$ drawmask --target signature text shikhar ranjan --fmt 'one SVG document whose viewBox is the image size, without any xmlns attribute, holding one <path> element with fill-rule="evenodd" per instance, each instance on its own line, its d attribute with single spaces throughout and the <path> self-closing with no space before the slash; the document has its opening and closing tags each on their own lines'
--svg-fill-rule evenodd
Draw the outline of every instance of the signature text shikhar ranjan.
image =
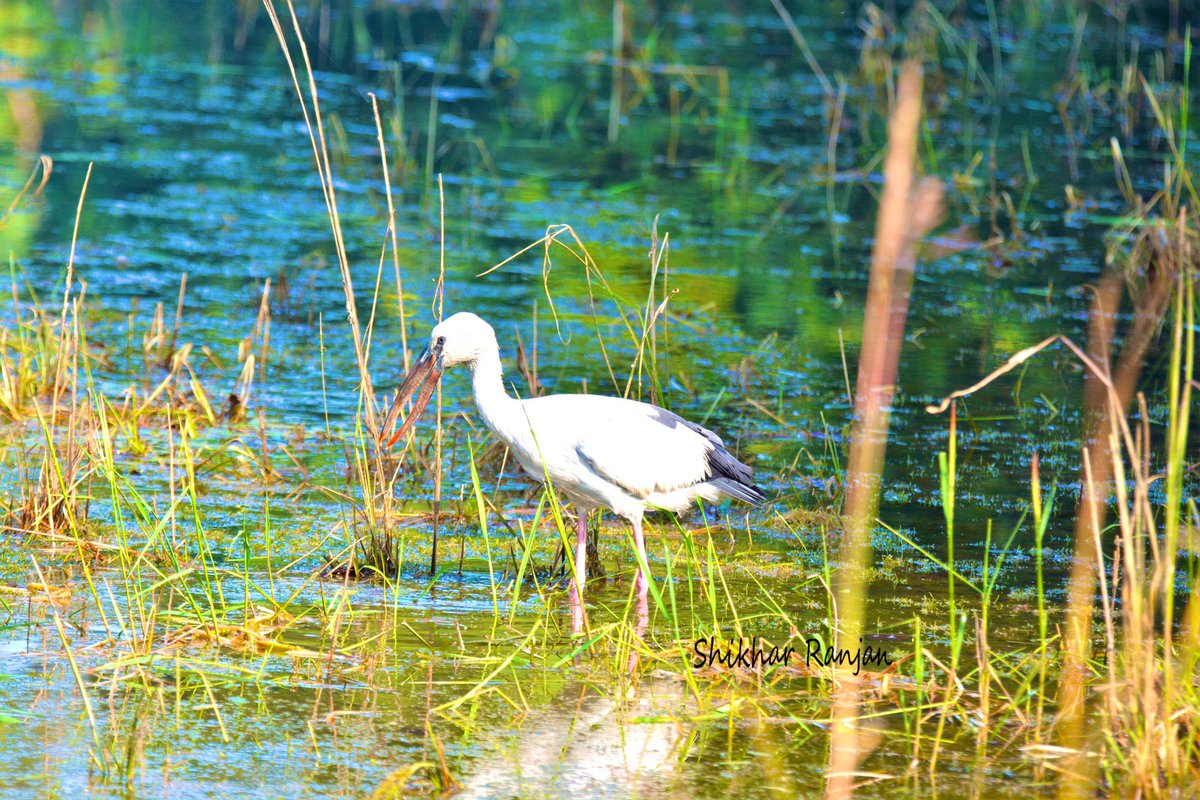
<svg viewBox="0 0 1200 800">
<path fill-rule="evenodd" d="M 755 636 L 751 640 L 741 639 L 724 642 L 716 637 L 700 637 L 693 644 L 692 668 L 712 667 L 715 663 L 728 668 L 739 668 L 754 669 L 759 666 L 788 665 L 795 659 L 802 658 L 806 666 L 832 667 L 839 666 L 853 669 L 853 674 L 858 675 L 861 669 L 872 666 L 885 667 L 894 664 L 891 655 L 883 649 L 863 644 L 860 637 L 858 647 L 846 648 L 825 645 L 817 638 L 804 639 L 804 652 L 801 656 L 795 647 L 790 646 L 782 648 L 760 644 L 759 637 Z"/>
</svg>

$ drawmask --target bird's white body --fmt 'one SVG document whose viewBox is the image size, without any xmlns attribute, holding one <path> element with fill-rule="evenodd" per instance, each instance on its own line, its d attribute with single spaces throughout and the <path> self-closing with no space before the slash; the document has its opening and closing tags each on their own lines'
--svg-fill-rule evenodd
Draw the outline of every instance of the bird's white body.
<svg viewBox="0 0 1200 800">
<path fill-rule="evenodd" d="M 716 434 L 657 406 L 626 399 L 591 395 L 567 394 L 520 400 L 509 396 L 505 388 L 498 345 L 492 327 L 474 314 L 457 313 L 439 324 L 432 332 L 430 346 L 421 354 L 397 395 L 384 426 L 385 436 L 407 398 L 420 391 L 409 417 L 390 441 L 394 443 L 410 430 L 444 370 L 462 363 L 471 369 L 475 405 L 487 426 L 506 444 L 525 472 L 563 492 L 578 510 L 577 537 L 571 599 L 575 631 L 583 630 L 582 588 L 585 582 L 587 515 L 592 509 L 607 508 L 630 521 L 638 557 L 638 628 L 645 628 L 647 617 L 646 551 L 640 524 L 648 507 L 679 511 L 692 506 L 698 497 L 712 501 L 727 496 L 757 504 L 766 498 L 753 483 L 751 469 L 729 454 Z"/>
<path fill-rule="evenodd" d="M 706 482 L 707 457 L 715 445 L 693 428 L 675 423 L 675 418 L 655 406 L 630 400 L 598 395 L 562 394 L 524 400 L 512 399 L 504 389 L 498 352 L 493 358 L 484 357 L 474 364 L 472 380 L 475 404 L 486 425 L 507 445 L 518 463 L 534 480 L 545 481 L 565 493 L 582 513 L 604 507 L 627 519 L 641 518 L 647 507 L 681 511 L 693 506 L 698 496 L 713 502 L 721 498 L 721 490 Z"/>
</svg>

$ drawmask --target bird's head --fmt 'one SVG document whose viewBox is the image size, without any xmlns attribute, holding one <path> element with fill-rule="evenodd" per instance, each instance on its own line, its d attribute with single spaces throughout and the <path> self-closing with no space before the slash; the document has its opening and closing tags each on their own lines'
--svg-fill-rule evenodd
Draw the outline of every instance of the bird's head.
<svg viewBox="0 0 1200 800">
<path fill-rule="evenodd" d="M 399 389 L 381 430 L 381 435 L 385 437 L 398 418 L 403 405 L 416 394 L 412 410 L 399 430 L 387 440 L 387 446 L 391 447 L 410 430 L 427 405 L 444 371 L 460 364 L 475 365 L 481 356 L 490 350 L 494 352 L 498 347 L 494 331 L 488 323 L 473 313 L 461 312 L 447 318 L 435 327 L 431 333 L 429 345 L 423 349 Z"/>
<path fill-rule="evenodd" d="M 497 341 L 493 328 L 485 321 L 476 315 L 468 312 L 459 312 L 447 318 L 435 327 L 431 333 L 429 349 L 439 359 L 439 369 L 446 369 L 461 364 L 474 365 L 483 354 L 497 349 Z"/>
</svg>

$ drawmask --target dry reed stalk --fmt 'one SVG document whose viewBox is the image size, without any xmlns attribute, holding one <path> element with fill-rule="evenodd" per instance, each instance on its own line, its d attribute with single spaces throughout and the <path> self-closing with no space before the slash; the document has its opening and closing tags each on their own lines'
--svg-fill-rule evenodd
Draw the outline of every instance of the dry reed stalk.
<svg viewBox="0 0 1200 800">
<path fill-rule="evenodd" d="M 0 227 L 6 224 L 24 199 L 28 196 L 30 199 L 38 197 L 47 183 L 53 170 L 53 160 L 48 156 L 40 154 L 38 163 L 31 172 L 29 177 L 21 189 L 17 192 L 4 213 L 0 217 Z M 41 177 L 36 187 L 32 186 L 40 166 Z M 34 190 L 30 193 L 31 188 Z"/>
<path fill-rule="evenodd" d="M 517 369 L 525 379 L 527 387 L 526 397 L 531 398 L 539 397 L 545 393 L 545 389 L 538 376 L 537 303 L 535 299 L 532 308 L 532 325 L 533 337 L 530 351 L 526 350 L 525 344 L 518 327 L 514 324 L 513 331 L 517 344 Z"/>
<path fill-rule="evenodd" d="M 70 308 L 71 287 L 74 280 L 74 267 L 81 216 L 93 166 L 93 162 L 89 163 L 80 194 L 76 212 L 64 286 L 64 293 L 60 317 L 59 348 L 60 355 L 64 351 L 68 328 L 68 312 Z M 62 372 L 62 359 L 58 358 L 56 364 L 54 386 L 52 396 L 52 409 L 50 417 L 52 422 L 57 418 L 58 397 L 61 386 Z"/>
<path fill-rule="evenodd" d="M 181 276 L 180 286 L 171 338 L 166 356 L 163 362 L 164 368 L 168 368 L 175 354 L 179 333 L 181 328 L 185 295 L 188 275 L 185 271 Z"/>
<path fill-rule="evenodd" d="M 1060 745 L 1077 750 L 1084 737 L 1084 702 L 1087 681 L 1086 662 L 1088 656 L 1097 556 L 1096 547 L 1103 518 L 1107 515 L 1108 485 L 1112 478 L 1112 456 L 1109 437 L 1105 435 L 1106 425 L 1107 392 L 1099 377 L 1089 372 L 1085 375 L 1084 392 L 1085 445 L 1083 455 L 1084 480 L 1077 510 L 1074 551 L 1064 634 L 1063 673 L 1058 698 L 1059 712 L 1058 730 Z M 1120 278 L 1114 273 L 1107 273 L 1095 291 L 1089 322 L 1088 351 L 1092 358 L 1106 369 L 1111 362 L 1111 346 L 1121 294 Z M 1076 770 L 1085 770 L 1078 782 L 1079 786 L 1090 785 L 1093 775 L 1087 759 L 1077 759 Z M 1122 408 L 1128 404 L 1128 398 L 1122 398 Z"/>
<path fill-rule="evenodd" d="M 791 15 L 779 0 L 771 0 L 772 5 L 784 23 L 795 44 L 801 52 L 806 62 L 820 83 L 826 97 L 831 97 L 835 94 L 832 86 L 803 35 Z"/>
<path fill-rule="evenodd" d="M 348 255 L 343 237 L 332 173 L 332 166 L 326 140 L 316 84 L 307 48 L 293 3 L 286 0 L 294 34 L 301 53 L 307 81 L 309 101 L 305 97 L 286 36 L 272 0 L 262 0 L 278 40 L 288 68 L 309 136 L 333 235 L 348 320 L 350 326 L 363 399 L 363 408 L 368 430 L 376 440 L 379 434 L 374 395 L 364 348 L 364 341 L 358 316 Z"/>
<path fill-rule="evenodd" d="M 387 157 L 382 124 L 379 112 L 377 98 L 374 93 L 370 93 L 377 134 L 388 209 L 388 233 L 390 237 L 392 259 L 396 284 L 400 322 L 401 349 L 403 364 L 403 370 L 406 375 L 410 366 L 407 338 L 407 326 L 404 299 L 403 285 L 400 271 L 395 212 L 390 176 L 390 168 Z"/>
<path fill-rule="evenodd" d="M 261 365 L 258 371 L 260 380 L 265 380 L 265 365 L 269 344 L 270 300 L 271 279 L 267 277 L 265 281 L 254 323 L 248 336 L 239 343 L 238 359 L 243 365 L 233 388 L 226 399 L 222 414 L 229 422 L 237 422 L 243 420 L 250 401 L 254 383 L 256 367 L 261 360 Z M 256 356 L 254 352 L 256 339 L 260 345 L 260 355 Z"/>
<path fill-rule="evenodd" d="M 618 138 L 624 91 L 624 72 L 618 65 L 622 58 L 627 37 L 624 0 L 615 0 L 613 4 L 612 55 L 613 61 L 607 130 L 607 141 L 609 145 L 615 144 Z"/>
<path fill-rule="evenodd" d="M 143 380 L 148 390 L 153 366 L 161 362 L 159 352 L 165 341 L 165 328 L 162 303 L 160 302 L 155 304 L 155 310 L 147 330 L 143 335 L 142 355 L 143 363 Z"/>
<path fill-rule="evenodd" d="M 263 291 L 260 301 L 260 308 L 256 319 L 255 330 L 252 334 L 252 339 L 256 334 L 260 336 L 261 346 L 259 361 L 259 377 L 265 384 L 267 360 L 269 349 L 270 326 L 271 318 L 269 297 L 271 286 L 270 277 L 265 282 Z"/>
<path fill-rule="evenodd" d="M 884 187 L 876 227 L 856 389 L 855 416 L 848 464 L 839 571 L 835 582 L 838 645 L 853 647 L 861 635 L 866 586 L 861 581 L 870 557 L 870 531 L 876 517 L 889 420 L 915 262 L 915 243 L 936 224 L 941 212 L 941 186 L 935 179 L 916 180 L 916 151 L 922 101 L 922 71 L 919 62 L 909 60 L 901 66 L 896 101 L 889 124 L 889 142 L 884 168 Z M 826 797 L 850 798 L 865 742 L 859 728 L 860 686 L 856 676 L 839 676 L 835 690 Z"/>
<path fill-rule="evenodd" d="M 443 477 L 442 459 L 443 447 L 443 403 L 441 383 L 439 381 L 436 391 L 434 476 L 434 489 L 431 558 L 429 572 L 431 576 L 436 574 Z M 439 207 L 439 273 L 434 295 L 434 309 L 435 317 L 438 322 L 442 321 L 444 310 L 445 263 L 445 210 L 443 176 L 439 172 L 438 177 Z"/>
</svg>

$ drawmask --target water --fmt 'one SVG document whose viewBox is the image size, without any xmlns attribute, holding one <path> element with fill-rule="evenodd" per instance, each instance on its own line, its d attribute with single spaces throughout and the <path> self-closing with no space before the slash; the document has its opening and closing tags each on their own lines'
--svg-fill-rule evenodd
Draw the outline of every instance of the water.
<svg viewBox="0 0 1200 800">
<path fill-rule="evenodd" d="M 306 15 L 360 311 L 369 310 L 388 217 L 368 92 L 378 95 L 391 159 L 410 344 L 427 336 L 440 256 L 437 175 L 444 176 L 446 311 L 472 309 L 496 326 L 511 378 L 527 389 L 515 366 L 516 341 L 537 345 L 539 379 L 548 391 L 613 391 L 592 327 L 597 319 L 619 375 L 634 355 L 607 300 L 592 302 L 580 266 L 560 250 L 549 278 L 561 335 L 543 290 L 540 247 L 484 278 L 477 276 L 561 223 L 570 223 L 620 298 L 645 304 L 652 230 L 671 238 L 664 276 L 672 317 L 659 331 L 665 404 L 721 432 L 787 508 L 832 509 L 833 452 L 842 449 L 850 413 L 843 362 L 856 364 L 883 141 L 881 92 L 860 70 L 865 12 L 840 14 L 816 3 L 797 15 L 826 74 L 846 78 L 837 145 L 830 160 L 831 103 L 769 7 L 726 11 L 718 4 L 633 13 L 635 42 L 653 41 L 655 68 L 623 73 L 629 96 L 610 142 L 611 7 L 535 2 L 504 7 L 494 25 L 483 9 L 345 4 Z M 0 229 L 0 247 L 14 256 L 22 297 L 60 298 L 76 205 L 88 162 L 94 165 L 80 224 L 75 277 L 87 282 L 96 380 L 116 395 L 133 380 L 149 392 L 164 373 L 142 363 L 141 341 L 159 302 L 169 330 L 182 276 L 188 275 L 180 340 L 195 345 L 190 364 L 217 403 L 237 385 L 239 343 L 251 333 L 265 282 L 272 281 L 269 357 L 250 404 L 263 412 L 284 486 L 251 481 L 236 461 L 206 476 L 203 504 L 214 550 L 240 562 L 243 536 L 262 544 L 263 495 L 271 492 L 274 545 L 296 583 L 293 605 L 332 603 L 309 577 L 342 534 L 329 533 L 345 514 L 319 487 L 345 487 L 344 451 L 320 432 L 353 433 L 356 375 L 326 211 L 289 77 L 263 11 L 220 4 L 64 5 L 0 2 L 0 185 L 6 198 L 24 182 L 39 151 L 56 164 L 44 196 Z M 1055 26 L 1006 30 L 997 76 L 983 16 L 965 15 L 964 37 L 982 33 L 978 66 L 950 46 L 928 82 L 935 101 L 922 147 L 924 168 L 948 180 L 946 221 L 921 253 L 903 353 L 881 517 L 936 553 L 944 540 L 936 457 L 947 441 L 947 422 L 923 407 L 985 374 L 1013 353 L 1058 331 L 1083 342 L 1090 285 L 1101 275 L 1110 217 L 1123 213 L 1106 142 L 1122 132 L 1113 117 L 1096 116 L 1082 134 L 1065 132 L 1052 87 L 1070 54 L 1071 31 Z M 410 567 L 393 594 L 368 586 L 351 590 L 363 610 L 413 613 L 416 629 L 442 637 L 431 651 L 419 636 L 394 643 L 384 660 L 323 671 L 304 660 L 228 658 L 271 675 L 265 688 L 226 670 L 215 688 L 168 665 L 140 692 L 94 692 L 112 729 L 131 749 L 130 793 L 179 796 L 363 794 L 404 764 L 438 759 L 426 741 L 427 709 L 457 696 L 487 672 L 457 663 L 451 629 L 487 642 L 495 632 L 483 546 L 469 519 L 448 531 L 453 558 L 465 533 L 469 569 L 426 592 L 427 524 L 415 526 Z M 820 787 L 824 753 L 811 725 L 741 726 L 718 769 L 699 754 L 720 749 L 725 724 L 708 709 L 673 710 L 678 725 L 640 724 L 655 775 L 631 768 L 587 708 L 609 721 L 617 689 L 556 672 L 539 678 L 522 719 L 494 695 L 473 707 L 470 730 L 458 717 L 436 723 L 454 774 L 472 775 L 470 792 L 560 796 L 610 786 L 613 794 L 761 794 L 771 775 L 798 789 Z M 1058 349 L 974 397 L 960 409 L 959 557 L 976 570 L 989 518 L 1003 540 L 1024 511 L 1032 453 L 1040 453 L 1043 481 L 1060 485 L 1059 511 L 1074 507 L 1082 371 Z M 26 615 L 15 603 L 0 665 L 0 732 L 13 756 L 0 771 L 11 796 L 125 792 L 91 775 L 78 692 L 62 659 L 46 609 Z M 721 556 L 742 563 L 812 629 L 824 620 L 819 540 L 785 534 L 770 514 L 738 515 Z M 945 593 L 945 575 L 895 538 L 882 537 L 874 615 L 887 627 Z M 387 258 L 371 354 L 376 385 L 393 387 L 402 372 L 397 297 Z M 444 391 L 460 450 L 448 468 L 445 496 L 470 507 L 463 441 L 473 422 L 465 376 L 449 374 Z M 523 756 L 524 736 L 593 725 L 573 749 L 595 772 L 573 772 L 558 759 Z M 1032 567 L 1018 552 L 1006 566 L 1012 641 L 1021 641 Z M 1160 144 L 1122 136 L 1137 189 L 1150 192 L 1159 176 Z M 166 491 L 161 442 L 146 456 L 121 455 L 149 494 Z M 1114 71 L 1110 27 L 1097 23 L 1088 32 L 1088 67 Z M 260 434 L 252 421 L 203 431 L 202 443 L 239 439 L 254 451 Z M 499 498 L 516 518 L 529 519 L 528 486 L 509 474 Z M 904 771 L 905 746 L 892 742 L 874 755 L 876 772 Z M 26 552 L 0 558 L 7 585 L 31 581 Z M 286 631 L 317 650 L 330 639 L 315 617 Z M 1002 757 L 973 774 L 964 753 L 962 787 L 1005 772 Z M 1151 22 L 1126 33 L 1149 51 L 1163 42 Z M 752 604 L 760 588 L 744 576 L 732 579 L 732 593 Z M 405 484 L 417 510 L 433 495 L 428 479 Z M 691 755 L 671 761 L 680 727 L 693 737 Z M 546 608 L 536 596 L 519 606 L 527 627 Z M 1051 557 L 1051 598 L 1060 591 L 1066 564 Z M 619 609 L 628 584 L 615 584 L 598 595 Z M 1068 515 L 1048 540 L 1067 553 Z M 609 535 L 608 558 L 629 561 L 619 536 Z M 994 96 L 973 76 L 981 70 L 1003 86 Z M 102 652 L 81 657 L 89 669 L 107 662 Z M 792 719 L 820 716 L 814 701 Z"/>
</svg>

